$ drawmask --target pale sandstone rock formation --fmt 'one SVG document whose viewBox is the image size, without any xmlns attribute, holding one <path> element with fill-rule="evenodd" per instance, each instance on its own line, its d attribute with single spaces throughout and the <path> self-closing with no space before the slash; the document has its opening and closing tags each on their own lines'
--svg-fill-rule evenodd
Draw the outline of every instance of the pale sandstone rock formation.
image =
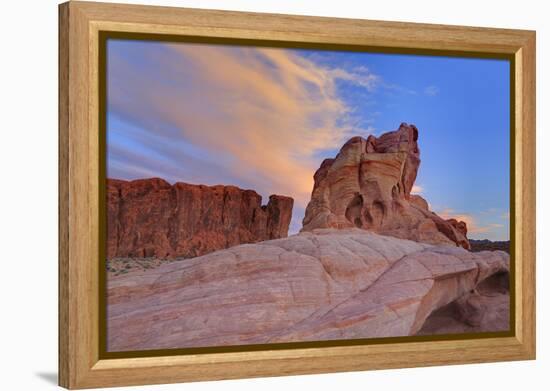
<svg viewBox="0 0 550 391">
<path fill-rule="evenodd" d="M 452 334 L 468 332 L 486 332 L 505 331 L 509 329 L 510 309 L 509 276 L 506 272 L 489 277 L 479 284 L 475 291 L 435 311 L 427 318 L 418 335 Z"/>
<path fill-rule="evenodd" d="M 195 257 L 217 250 L 241 244 L 286 237 L 292 214 L 293 198 L 272 194 L 267 205 L 262 206 L 262 197 L 253 190 L 243 190 L 234 186 L 210 186 L 179 183 L 172 185 L 160 178 L 153 178 L 130 181 L 107 179 L 107 258 L 124 257 L 154 257 L 161 258 L 184 257 Z"/>
<path fill-rule="evenodd" d="M 333 159 L 324 160 L 314 176 L 314 189 L 303 220 L 303 232 L 319 228 L 343 228 L 356 227 L 395 237 L 434 244 L 451 244 L 469 249 L 470 245 L 466 236 L 467 228 L 464 222 L 453 219 L 445 220 L 429 210 L 427 202 L 420 196 L 411 194 L 420 164 L 420 153 L 418 145 L 418 131 L 415 126 L 402 123 L 398 130 L 386 133 L 377 138 L 371 135 L 366 139 L 359 137 L 354 137 L 344 144 L 337 156 Z"/>
<path fill-rule="evenodd" d="M 421 332 L 427 318 L 437 310 L 450 304 L 465 305 L 462 318 L 475 325 L 483 323 L 483 318 L 494 316 L 500 329 L 508 329 L 507 321 L 492 315 L 490 307 L 480 314 L 472 298 L 480 284 L 492 276 L 509 273 L 509 255 L 501 251 L 472 253 L 459 247 L 437 246 L 375 234 L 361 229 L 319 229 L 281 239 L 241 245 L 196 258 L 165 264 L 153 270 L 135 272 L 108 279 L 108 322 L 107 338 L 109 351 L 114 351 L 214 346 L 414 335 Z"/>
</svg>

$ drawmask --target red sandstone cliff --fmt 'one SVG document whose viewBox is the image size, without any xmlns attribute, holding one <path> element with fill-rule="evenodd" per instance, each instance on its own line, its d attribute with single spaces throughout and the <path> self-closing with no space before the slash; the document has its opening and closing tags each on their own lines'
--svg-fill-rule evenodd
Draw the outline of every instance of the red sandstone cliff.
<svg viewBox="0 0 550 391">
<path fill-rule="evenodd" d="M 311 200 L 308 204 L 303 222 L 303 231 L 311 231 L 317 228 L 343 228 L 356 227 L 395 237 L 436 244 L 453 244 L 470 249 L 465 222 L 453 219 L 445 220 L 429 210 L 427 202 L 420 195 L 410 195 L 420 166 L 420 151 L 418 145 L 418 130 L 415 126 L 402 123 L 398 130 L 386 133 L 377 138 L 372 135 L 365 139 L 361 137 L 354 137 L 345 143 L 335 158 L 324 160 L 314 176 L 314 186 Z"/>
<path fill-rule="evenodd" d="M 233 186 L 210 186 L 179 183 L 172 185 L 162 179 L 153 178 L 130 181 L 107 179 L 107 258 L 122 257 L 196 257 L 217 250 L 241 244 L 286 237 L 292 214 L 293 198 L 272 194 L 267 205 L 261 206 L 262 197 L 253 190 L 243 190 Z"/>
</svg>

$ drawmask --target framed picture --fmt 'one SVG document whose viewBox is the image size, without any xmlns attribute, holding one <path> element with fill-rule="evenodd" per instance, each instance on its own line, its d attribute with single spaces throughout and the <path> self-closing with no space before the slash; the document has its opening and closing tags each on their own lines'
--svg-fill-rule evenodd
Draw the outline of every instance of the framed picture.
<svg viewBox="0 0 550 391">
<path fill-rule="evenodd" d="M 535 358 L 535 32 L 528 31 L 80 2 L 60 4 L 60 104 L 59 380 L 65 388 L 83 388 L 528 359 Z"/>
</svg>

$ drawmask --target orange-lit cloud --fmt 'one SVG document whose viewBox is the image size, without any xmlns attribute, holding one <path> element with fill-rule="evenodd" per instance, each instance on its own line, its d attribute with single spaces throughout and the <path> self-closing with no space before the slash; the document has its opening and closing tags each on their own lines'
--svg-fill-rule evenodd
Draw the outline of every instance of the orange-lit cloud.
<svg viewBox="0 0 550 391">
<path fill-rule="evenodd" d="M 181 139 L 206 155 L 224 162 L 216 172 L 204 172 L 205 184 L 243 182 L 263 195 L 276 193 L 292 196 L 295 200 L 298 213 L 302 213 L 310 197 L 313 185 L 313 174 L 320 164 L 322 152 L 337 148 L 354 134 L 366 135 L 372 130 L 359 127 L 353 120 L 353 111 L 338 94 L 337 81 L 351 83 L 368 91 L 375 88 L 380 79 L 366 68 L 345 69 L 324 67 L 292 51 L 272 48 L 230 47 L 193 44 L 162 44 L 162 56 L 150 55 L 146 60 L 156 72 L 145 72 L 125 57 L 112 52 L 109 58 L 109 109 L 152 133 L 143 135 L 139 145 L 157 151 L 170 176 L 176 180 L 191 181 L 186 174 L 178 175 L 178 163 L 183 167 L 195 164 L 183 159 L 186 155 L 183 150 L 180 155 L 170 140 Z M 152 163 L 149 171 L 141 168 L 142 173 L 154 170 Z"/>
<path fill-rule="evenodd" d="M 497 223 L 479 224 L 478 219 L 471 214 L 463 213 L 457 213 L 453 209 L 447 208 L 437 212 L 439 216 L 445 219 L 453 218 L 459 221 L 463 221 L 467 224 L 468 234 L 474 234 L 489 233 L 495 229 L 504 227 L 504 225 Z"/>
</svg>

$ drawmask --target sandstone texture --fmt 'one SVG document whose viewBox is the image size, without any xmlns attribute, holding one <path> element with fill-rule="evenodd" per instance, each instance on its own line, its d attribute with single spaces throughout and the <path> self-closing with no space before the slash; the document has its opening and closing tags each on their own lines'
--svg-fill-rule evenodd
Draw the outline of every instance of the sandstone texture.
<svg viewBox="0 0 550 391">
<path fill-rule="evenodd" d="M 426 332 L 444 332 L 453 325 L 437 321 L 442 317 L 452 318 L 454 323 L 466 325 L 469 331 L 489 325 L 495 330 L 508 330 L 507 308 L 501 305 L 495 310 L 478 296 L 490 296 L 492 290 L 506 291 L 506 284 L 486 283 L 493 280 L 506 281 L 509 269 L 509 255 L 501 251 L 472 253 L 460 247 L 433 245 L 381 235 L 358 228 L 336 229 L 313 229 L 285 238 L 235 246 L 198 257 L 164 264 L 152 270 L 132 272 L 108 279 L 107 316 L 108 320 L 107 341 L 109 351 L 176 348 L 399 336 L 408 336 Z M 456 307 L 437 318 L 438 310 L 447 310 L 451 304 Z"/>
<path fill-rule="evenodd" d="M 473 292 L 437 310 L 427 318 L 418 335 L 428 335 L 485 332 L 507 331 L 509 327 L 510 308 L 509 275 L 505 273 L 499 273 L 488 278 L 479 284 Z"/>
<path fill-rule="evenodd" d="M 126 257 L 153 257 L 160 258 L 183 257 L 194 257 L 243 243 L 249 243 L 286 237 L 292 214 L 293 198 L 272 194 L 267 205 L 262 206 L 262 197 L 253 190 L 243 190 L 234 186 L 208 186 L 183 183 L 170 184 L 162 179 L 153 178 L 130 181 L 107 179 L 107 258 Z"/>
<path fill-rule="evenodd" d="M 354 137 L 347 141 L 334 159 L 325 159 L 314 175 L 314 189 L 303 220 L 303 231 L 310 231 L 320 228 L 346 228 L 355 227 L 395 237 L 434 244 L 449 244 L 469 249 L 470 245 L 467 236 L 467 228 L 464 222 L 453 219 L 444 219 L 429 210 L 427 201 L 418 195 L 411 194 L 420 164 L 420 151 L 418 145 L 418 131 L 415 126 L 402 123 L 398 130 L 386 133 L 377 138 L 372 135 L 365 139 L 361 137 Z"/>
</svg>

